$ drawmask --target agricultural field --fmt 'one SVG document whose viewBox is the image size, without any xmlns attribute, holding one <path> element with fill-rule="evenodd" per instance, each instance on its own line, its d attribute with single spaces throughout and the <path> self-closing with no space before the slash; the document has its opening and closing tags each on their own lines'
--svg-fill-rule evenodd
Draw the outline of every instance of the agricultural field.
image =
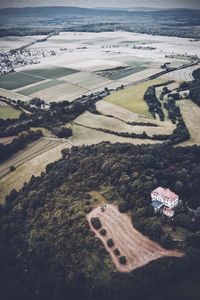
<svg viewBox="0 0 200 300">
<path fill-rule="evenodd" d="M 52 102 L 57 102 L 65 100 L 73 100 L 81 96 L 87 92 L 87 90 L 86 90 L 81 87 L 68 83 L 61 83 L 58 85 L 47 88 L 41 90 L 32 94 L 31 93 L 31 97 L 38 97 L 44 100 L 48 103 Z"/>
<path fill-rule="evenodd" d="M 130 272 L 133 270 L 143 266 L 154 260 L 164 257 L 169 256 L 180 257 L 184 254 L 180 251 L 176 250 L 166 250 L 157 243 L 152 241 L 148 238 L 144 236 L 136 230 L 133 226 L 129 217 L 125 214 L 121 214 L 115 206 L 108 204 L 104 212 L 103 213 L 100 206 L 99 206 L 91 211 L 87 216 L 88 221 L 91 229 L 102 242 L 106 250 L 110 255 L 113 262 L 116 268 L 120 272 Z M 102 226 L 107 232 L 106 237 L 102 236 L 99 231 L 94 228 L 91 223 L 91 218 L 96 217 L 100 219 Z M 118 258 L 113 251 L 116 247 L 120 251 L 121 255 L 126 257 L 127 263 L 124 265 L 120 264 Z M 109 248 L 106 242 L 108 239 L 112 239 L 114 243 L 113 247 Z"/>
<path fill-rule="evenodd" d="M 5 120 L 9 118 L 11 119 L 15 119 L 19 118 L 19 117 L 21 113 L 21 111 L 14 108 L 13 107 L 2 102 L 0 102 L 0 119 L 4 119 Z"/>
<path fill-rule="evenodd" d="M 50 80 L 46 81 L 42 83 L 30 85 L 24 89 L 20 89 L 19 92 L 21 94 L 25 96 L 28 96 L 35 93 L 43 90 L 49 88 L 54 87 L 60 84 L 61 84 L 61 82 L 54 80 Z"/>
<path fill-rule="evenodd" d="M 200 136 L 199 132 L 200 124 L 200 107 L 195 104 L 194 102 L 189 99 L 185 99 L 187 100 L 180 100 L 176 102 L 180 109 L 187 127 L 188 127 L 190 134 L 190 140 L 182 143 L 181 145 L 193 145 L 195 144 L 200 145 Z"/>
<path fill-rule="evenodd" d="M 126 88 L 122 90 L 113 93 L 103 100 L 116 105 L 117 105 L 130 111 L 131 112 L 141 115 L 148 118 L 152 118 L 152 115 L 149 113 L 147 104 L 146 103 L 143 98 L 146 91 L 149 86 L 156 84 L 162 83 L 165 81 L 161 79 L 156 79 L 154 80 L 149 81 L 130 87 Z"/>
<path fill-rule="evenodd" d="M 102 90 L 106 87 L 111 88 L 119 87 L 121 84 L 126 85 L 147 79 L 148 77 L 161 71 L 161 65 L 166 62 L 171 62 L 171 66 L 178 66 L 190 60 L 185 55 L 185 50 L 190 55 L 199 54 L 199 42 L 191 44 L 188 40 L 174 37 L 150 36 L 152 35 L 116 31 L 118 32 L 104 32 L 96 33 L 80 32 L 63 32 L 58 35 L 52 37 L 42 43 L 38 43 L 31 45 L 28 49 L 39 53 L 55 51 L 55 55 L 38 57 L 39 64 L 17 68 L 17 73 L 0 76 L 0 87 L 11 92 L 17 92 L 17 94 L 12 94 L 12 99 L 19 99 L 27 101 L 35 97 L 39 97 L 48 102 L 66 100 L 72 100 L 83 95 Z M 173 78 L 177 80 L 183 80 L 190 78 L 192 70 L 183 70 L 177 73 L 168 74 L 164 79 Z M 14 41 L 15 37 L 1 38 L 2 44 L 14 45 Z M 35 40 L 35 37 L 26 37 L 21 38 L 16 38 L 16 47 L 23 41 Z M 135 45 L 143 47 L 143 49 L 134 49 Z M 156 49 L 149 50 L 148 47 L 152 46 Z M 70 85 L 62 85 L 63 81 Z"/>
<path fill-rule="evenodd" d="M 146 126 L 130 125 L 126 123 L 122 120 L 120 120 L 114 117 L 110 117 L 101 115 L 93 114 L 87 111 L 86 111 L 76 119 L 75 119 L 74 123 L 78 125 L 80 125 L 94 129 L 97 128 L 105 129 L 117 132 L 125 132 L 132 133 L 141 134 L 145 131 L 149 136 L 153 136 L 155 134 L 171 134 L 173 130 L 176 127 L 170 122 L 160 122 L 158 126 L 159 127 Z"/>
<path fill-rule="evenodd" d="M 5 145 L 9 144 L 14 140 L 12 139 L 17 138 L 17 136 L 10 136 L 8 137 L 0 138 L 0 144 L 4 144 Z"/>
<path fill-rule="evenodd" d="M 195 80 L 194 79 L 192 75 L 193 71 L 199 68 L 199 65 L 197 65 L 195 66 L 189 67 L 185 69 L 177 70 L 161 76 L 161 78 L 167 79 L 171 79 L 179 82 Z"/>
<path fill-rule="evenodd" d="M 21 100 L 27 102 L 28 102 L 32 99 L 30 97 L 22 95 L 22 94 L 17 93 L 13 91 L 8 90 L 0 88 L 0 96 L 8 98 L 12 100 Z"/>
<path fill-rule="evenodd" d="M 69 76 L 64 77 L 60 78 L 60 80 L 65 81 L 71 84 L 76 85 L 85 89 L 88 91 L 90 91 L 94 89 L 102 87 L 101 88 L 103 89 L 104 87 L 109 85 L 113 81 L 103 78 L 103 77 L 93 73 L 94 74 L 87 72 L 80 72 L 80 73 Z"/>
<path fill-rule="evenodd" d="M 71 142 L 76 146 L 88 145 L 97 144 L 106 141 L 113 143 L 129 143 L 137 145 L 146 144 L 155 144 L 160 142 L 156 141 L 144 139 L 135 139 L 122 137 L 107 133 L 102 132 L 91 128 L 87 128 L 74 123 L 72 126 L 73 134 L 72 138 L 70 138 L 70 142 Z"/>
<path fill-rule="evenodd" d="M 79 72 L 78 70 L 73 70 L 75 69 L 60 67 L 52 66 L 48 66 L 45 68 L 40 68 L 32 69 L 24 71 L 24 74 L 26 74 L 37 77 L 41 77 L 47 79 L 57 79 L 57 78 L 73 74 Z"/>
<path fill-rule="evenodd" d="M 12 90 L 29 85 L 30 84 L 35 83 L 41 81 L 41 78 L 36 77 L 34 76 L 28 75 L 22 72 L 15 72 L 17 73 L 13 73 L 4 75 L 0 75 L 0 88 L 6 89 L 8 90 Z"/>
<path fill-rule="evenodd" d="M 52 138 L 42 138 L 40 140 L 28 145 L 25 149 L 19 152 L 8 160 L 1 164 L 0 169 L 0 203 L 3 203 L 7 194 L 9 194 L 13 188 L 19 191 L 23 186 L 24 182 L 28 182 L 32 175 L 39 176 L 45 169 L 47 165 L 61 158 L 61 150 L 64 148 L 71 148 L 71 145 L 65 141 L 60 140 Z M 10 166 L 15 166 L 16 170 L 10 173 Z"/>
<path fill-rule="evenodd" d="M 38 36 L 11 36 L 1 37 L 0 40 L 0 50 L 3 51 L 7 51 L 12 49 L 19 48 L 23 46 L 32 42 L 36 41 L 38 39 L 43 38 L 46 36 L 42 36 L 36 35 Z"/>
</svg>

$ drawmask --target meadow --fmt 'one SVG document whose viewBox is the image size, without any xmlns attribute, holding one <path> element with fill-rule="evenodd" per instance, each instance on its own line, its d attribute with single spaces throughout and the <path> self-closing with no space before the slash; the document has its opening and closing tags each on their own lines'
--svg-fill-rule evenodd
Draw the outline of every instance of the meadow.
<svg viewBox="0 0 200 300">
<path fill-rule="evenodd" d="M 4 119 L 5 120 L 9 118 L 12 119 L 16 119 L 20 116 L 21 112 L 20 110 L 15 109 L 11 106 L 9 105 L 1 106 L 1 103 L 0 106 L 0 119 Z"/>
<path fill-rule="evenodd" d="M 70 144 L 57 139 L 51 138 L 43 138 L 29 145 L 23 150 L 19 152 L 8 160 L 1 164 L 0 171 L 0 203 L 4 203 L 6 195 L 10 193 L 13 188 L 19 191 L 23 187 L 24 183 L 29 181 L 32 175 L 39 176 L 45 169 L 47 165 L 57 160 L 61 157 L 61 150 L 65 148 L 71 148 Z M 14 172 L 10 172 L 10 166 L 15 166 L 16 170 Z"/>
<path fill-rule="evenodd" d="M 145 93 L 145 92 L 149 86 L 156 84 L 162 83 L 165 81 L 161 79 L 156 79 L 154 80 L 153 80 L 138 84 L 113 93 L 104 99 L 104 101 L 117 105 L 130 111 L 131 112 L 144 116 L 148 118 L 152 118 L 152 115 L 149 113 L 147 104 L 146 103 L 143 98 Z"/>
</svg>

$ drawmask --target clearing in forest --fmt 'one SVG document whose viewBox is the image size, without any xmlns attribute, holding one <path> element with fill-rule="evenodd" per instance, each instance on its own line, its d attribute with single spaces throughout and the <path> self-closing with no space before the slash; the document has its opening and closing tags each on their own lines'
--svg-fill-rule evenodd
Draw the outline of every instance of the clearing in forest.
<svg viewBox="0 0 200 300">
<path fill-rule="evenodd" d="M 134 228 L 128 215 L 119 212 L 116 206 L 108 204 L 104 212 L 102 212 L 100 205 L 92 211 L 87 215 L 87 219 L 89 223 L 91 229 L 96 235 L 103 243 L 106 249 L 109 253 L 114 264 L 119 272 L 129 272 L 135 269 L 145 265 L 151 261 L 164 257 L 169 256 L 180 257 L 184 254 L 177 250 L 167 250 L 163 248 L 157 243 L 144 236 L 138 231 Z M 107 232 L 106 236 L 102 236 L 99 231 L 94 228 L 91 223 L 91 217 L 97 217 L 100 219 L 102 226 Z M 114 255 L 114 248 L 120 250 L 121 256 L 125 256 L 127 261 L 125 265 L 119 264 L 119 256 Z M 108 239 L 112 239 L 114 243 L 113 247 L 109 248 L 106 243 Z"/>
</svg>

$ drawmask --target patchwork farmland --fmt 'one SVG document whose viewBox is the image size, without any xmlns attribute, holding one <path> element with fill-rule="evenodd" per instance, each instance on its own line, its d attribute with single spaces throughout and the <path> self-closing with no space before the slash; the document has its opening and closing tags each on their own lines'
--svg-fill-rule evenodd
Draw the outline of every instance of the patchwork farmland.
<svg viewBox="0 0 200 300">
<path fill-rule="evenodd" d="M 21 95 L 21 100 L 28 101 L 35 97 L 39 97 L 47 102 L 67 100 L 71 101 L 86 94 L 102 90 L 106 87 L 113 89 L 122 85 L 127 85 L 142 80 L 161 71 L 161 65 L 166 61 L 166 56 L 170 56 L 167 59 L 171 64 L 171 66 L 178 66 L 188 62 L 189 60 L 183 52 L 183 44 L 187 51 L 191 55 L 198 54 L 199 50 L 198 43 L 191 45 L 188 40 L 179 38 L 151 36 L 143 34 L 139 34 L 117 31 L 119 32 L 87 33 L 62 32 L 58 35 L 52 37 L 42 43 L 36 43 L 27 49 L 36 53 L 53 53 L 56 55 L 40 55 L 36 65 L 27 66 L 18 68 L 16 73 L 4 75 L 0 75 L 0 94 L 10 91 L 13 99 L 19 100 Z M 163 79 L 170 78 L 176 78 L 177 81 L 191 78 L 191 70 L 187 69 L 169 74 Z M 13 37 L 1 38 L 2 45 L 7 44 L 11 50 L 13 43 Z M 33 41 L 36 37 L 23 37 L 16 40 L 16 46 L 26 41 Z M 149 51 L 149 47 L 153 45 L 153 49 Z M 142 46 L 142 50 L 136 48 Z"/>
<path fill-rule="evenodd" d="M 173 66 L 179 66 L 189 61 L 189 57 L 184 57 L 185 53 L 181 53 L 183 46 L 187 45 L 189 54 L 193 54 L 199 51 L 198 42 L 192 45 L 184 39 L 165 37 L 157 37 L 139 34 L 121 32 L 87 33 L 79 33 L 67 32 L 51 37 L 45 42 L 32 45 L 29 50 L 42 51 L 46 49 L 54 51 L 56 55 L 40 58 L 39 64 L 18 68 L 17 72 L 0 76 L 0 95 L 14 100 L 20 100 L 28 102 L 33 98 L 40 98 L 47 103 L 58 102 L 65 100 L 72 101 L 79 97 L 104 90 L 106 87 L 113 90 L 109 96 L 96 103 L 96 113 L 87 111 L 80 115 L 73 122 L 63 125 L 72 128 L 73 135 L 68 142 L 56 139 L 52 140 L 54 136 L 46 129 L 42 128 L 45 138 L 29 146 L 7 162 L 3 163 L 0 170 L 1 184 L 0 197 L 4 200 L 6 193 L 6 186 L 8 186 L 7 193 L 13 188 L 21 189 L 24 181 L 28 181 L 32 174 L 38 174 L 45 169 L 46 164 L 60 158 L 60 150 L 66 147 L 96 144 L 105 141 L 113 143 L 153 144 L 162 142 L 157 140 L 133 138 L 123 136 L 123 134 L 141 134 L 145 133 L 150 137 L 155 134 L 171 134 L 176 126 L 166 117 L 164 122 L 152 118 L 147 105 L 143 98 L 145 92 L 150 85 L 167 82 L 170 78 L 178 81 L 167 86 L 172 89 L 178 88 L 178 82 L 191 78 L 191 73 L 197 66 L 170 73 L 153 80 L 148 80 L 149 77 L 161 71 L 161 65 L 167 61 L 165 56 L 170 55 L 167 59 Z M 0 116 L 5 119 L 18 117 L 21 112 L 9 106 L 0 105 Z M 190 131 L 191 130 L 191 143 L 200 142 L 195 139 L 196 129 L 187 119 L 185 115 L 189 116 L 189 109 L 184 102 L 179 102 Z M 139 50 L 133 47 L 134 45 L 143 46 L 153 45 L 155 49 L 151 51 L 147 49 Z M 12 164 L 17 168 L 15 172 L 9 174 Z M 171 57 L 175 47 L 179 56 Z M 158 99 L 162 89 L 159 88 L 156 91 Z M 22 179 L 18 180 L 19 173 L 24 174 Z M 144 123 L 143 125 L 131 124 L 135 122 Z M 123 90 L 114 91 L 123 85 Z M 5 138 L 1 143 L 10 143 Z M 145 123 L 152 123 L 153 125 L 146 127 Z M 22 38 L 19 43 L 26 39 Z M 13 43 L 11 38 L 10 47 Z M 31 169 L 26 166 L 32 165 Z M 137 82 L 147 80 L 140 83 Z"/>
</svg>

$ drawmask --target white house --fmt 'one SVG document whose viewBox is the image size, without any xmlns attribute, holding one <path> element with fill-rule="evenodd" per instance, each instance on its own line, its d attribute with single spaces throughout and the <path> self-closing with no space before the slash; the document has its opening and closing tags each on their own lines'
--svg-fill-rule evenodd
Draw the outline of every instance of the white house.
<svg viewBox="0 0 200 300">
<path fill-rule="evenodd" d="M 162 209 L 163 214 L 164 214 L 169 217 L 173 217 L 174 213 L 174 210 L 173 210 L 179 203 L 179 196 L 177 195 L 169 189 L 165 189 L 161 187 L 159 187 L 157 188 L 151 192 L 152 204 L 151 204 L 153 207 L 155 212 L 157 212 Z"/>
</svg>

